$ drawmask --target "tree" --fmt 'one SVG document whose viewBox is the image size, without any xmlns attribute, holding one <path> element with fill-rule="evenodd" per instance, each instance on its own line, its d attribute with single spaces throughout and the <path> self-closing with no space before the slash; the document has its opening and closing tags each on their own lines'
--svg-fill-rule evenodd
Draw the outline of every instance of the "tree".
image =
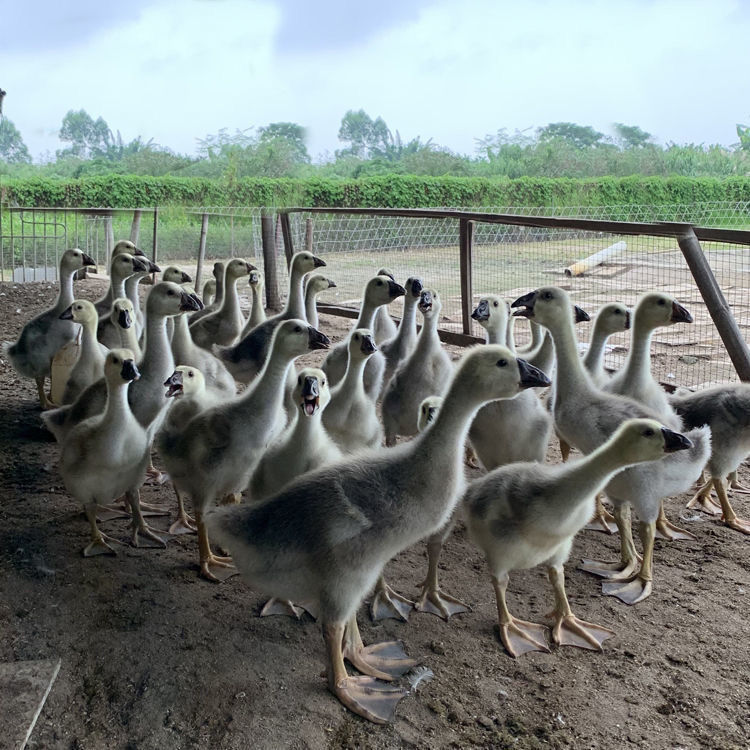
<svg viewBox="0 0 750 750">
<path fill-rule="evenodd" d="M 4 117 L 0 117 L 0 160 L 15 164 L 31 162 L 31 157 L 27 147 L 20 133 L 11 120 Z"/>
<path fill-rule="evenodd" d="M 750 127 L 742 124 L 736 124 L 736 130 L 739 140 L 739 145 L 741 150 L 746 151 L 750 151 Z"/>
<path fill-rule="evenodd" d="M 621 123 L 614 123 L 613 126 L 620 144 L 624 149 L 641 148 L 646 146 L 652 138 L 651 134 L 643 130 L 637 126 L 628 126 Z"/>
<path fill-rule="evenodd" d="M 63 119 L 59 137 L 62 141 L 70 143 L 69 147 L 57 153 L 59 157 L 72 156 L 83 159 L 92 158 L 98 156 L 106 156 L 110 148 L 116 145 L 112 132 L 104 119 L 100 117 L 95 120 L 83 109 L 76 112 L 70 109 Z"/>
<path fill-rule="evenodd" d="M 380 117 L 374 120 L 363 110 L 358 111 L 348 110 L 342 119 L 338 135 L 339 140 L 349 144 L 348 148 L 336 152 L 338 157 L 353 156 L 360 159 L 366 159 L 380 156 L 387 159 L 389 150 L 394 144 L 394 139 L 384 120 Z"/>
<path fill-rule="evenodd" d="M 578 149 L 584 149 L 603 145 L 604 134 L 595 130 L 590 126 L 581 126 L 574 123 L 566 122 L 560 122 L 556 123 L 551 123 L 546 126 L 539 129 L 538 132 L 539 141 L 543 143 L 558 139 L 566 142 Z"/>
<path fill-rule="evenodd" d="M 307 132 L 305 128 L 295 123 L 287 122 L 277 122 L 258 128 L 259 144 L 272 144 L 276 141 L 285 144 L 286 149 L 293 161 L 300 163 L 310 163 L 310 157 L 306 146 Z"/>
</svg>

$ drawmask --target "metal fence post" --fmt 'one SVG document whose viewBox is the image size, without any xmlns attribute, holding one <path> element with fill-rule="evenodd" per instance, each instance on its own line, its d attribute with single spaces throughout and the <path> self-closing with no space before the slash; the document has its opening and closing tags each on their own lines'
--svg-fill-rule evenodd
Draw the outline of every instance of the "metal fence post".
<svg viewBox="0 0 750 750">
<path fill-rule="evenodd" d="M 459 232 L 460 275 L 462 322 L 464 335 L 471 334 L 471 317 L 473 301 L 472 280 L 472 266 L 473 244 L 474 221 L 462 218 L 460 219 Z"/>
<path fill-rule="evenodd" d="M 263 251 L 266 298 L 266 307 L 272 310 L 281 311 L 281 302 L 278 285 L 276 257 L 275 228 L 274 217 L 264 213 L 261 217 L 261 235 Z"/>
<path fill-rule="evenodd" d="M 207 213 L 203 213 L 202 218 L 198 254 L 194 286 L 196 293 L 200 294 L 200 287 L 205 254 L 206 240 L 209 217 Z"/>
<path fill-rule="evenodd" d="M 686 226 L 677 238 L 680 248 L 733 364 L 742 381 L 750 381 L 750 352 L 736 321 L 708 262 L 692 226 Z"/>
<path fill-rule="evenodd" d="M 280 217 L 287 268 L 289 269 L 294 252 L 289 214 L 285 212 L 281 212 L 279 215 Z"/>
</svg>

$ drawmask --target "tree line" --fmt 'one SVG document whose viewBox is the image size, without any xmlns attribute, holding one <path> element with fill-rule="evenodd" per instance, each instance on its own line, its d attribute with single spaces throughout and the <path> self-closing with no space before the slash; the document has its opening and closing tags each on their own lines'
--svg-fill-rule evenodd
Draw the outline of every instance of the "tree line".
<svg viewBox="0 0 750 750">
<path fill-rule="evenodd" d="M 590 126 L 561 121 L 521 132 L 509 133 L 505 128 L 475 140 L 475 154 L 464 155 L 419 137 L 406 141 L 380 117 L 373 118 L 363 110 L 349 110 L 343 115 L 338 133 L 341 147 L 330 157 L 314 162 L 307 149 L 306 128 L 293 122 L 279 122 L 230 133 L 226 128 L 198 140 L 197 156 L 188 156 L 140 136 L 128 142 L 101 117 L 94 119 L 85 109 L 66 112 L 58 135 L 64 146 L 43 163 L 35 164 L 18 128 L 0 112 L 0 174 L 12 177 L 49 177 L 72 178 L 111 174 L 157 176 L 201 177 L 233 181 L 250 177 L 349 179 L 393 174 L 402 175 L 480 177 L 586 177 L 644 175 L 651 176 L 721 177 L 750 175 L 750 126 L 737 124 L 738 143 L 728 147 L 715 144 L 656 144 L 651 134 L 637 126 L 615 123 L 609 137 Z"/>
</svg>

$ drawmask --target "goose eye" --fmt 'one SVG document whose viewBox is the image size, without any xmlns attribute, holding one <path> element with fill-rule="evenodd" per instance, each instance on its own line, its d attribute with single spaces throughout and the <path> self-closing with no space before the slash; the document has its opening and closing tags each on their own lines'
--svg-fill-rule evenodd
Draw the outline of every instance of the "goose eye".
<svg viewBox="0 0 750 750">
<path fill-rule="evenodd" d="M 301 328 L 298 326 L 295 327 L 295 332 L 301 332 Z"/>
<path fill-rule="evenodd" d="M 622 314 L 622 311 L 618 309 L 617 309 L 613 312 L 618 315 Z"/>
<path fill-rule="evenodd" d="M 658 303 L 660 306 L 664 306 L 666 304 L 666 300 L 662 298 L 660 299 L 659 299 Z"/>
<path fill-rule="evenodd" d="M 194 377 L 194 373 L 195 372 L 191 371 L 190 370 L 188 374 L 190 378 L 192 378 Z"/>
<path fill-rule="evenodd" d="M 379 280 L 378 280 L 377 284 L 382 286 L 383 284 L 383 282 Z"/>
<path fill-rule="evenodd" d="M 497 361 L 497 366 L 501 368 L 506 367 L 508 363 L 506 359 L 501 359 Z"/>
<path fill-rule="evenodd" d="M 321 382 L 321 386 L 325 386 L 326 384 L 326 382 L 324 378 Z"/>
<path fill-rule="evenodd" d="M 649 437 L 653 436 L 656 432 L 651 428 L 647 428 L 643 433 L 644 436 Z"/>
<path fill-rule="evenodd" d="M 494 307 L 498 307 L 498 302 L 494 302 L 493 305 Z"/>
<path fill-rule="evenodd" d="M 553 298 L 553 296 L 551 292 L 547 291 L 542 295 L 544 299 L 546 299 L 548 300 Z"/>
</svg>

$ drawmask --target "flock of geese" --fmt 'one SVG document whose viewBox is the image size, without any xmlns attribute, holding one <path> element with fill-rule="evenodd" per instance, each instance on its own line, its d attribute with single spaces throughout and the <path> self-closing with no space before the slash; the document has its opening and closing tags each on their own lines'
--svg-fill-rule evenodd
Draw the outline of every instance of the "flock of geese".
<svg viewBox="0 0 750 750">
<path fill-rule="evenodd" d="M 129 241 L 120 241 L 112 251 L 109 292 L 94 303 L 73 297 L 73 276 L 93 260 L 78 248 L 65 251 L 60 262 L 60 293 L 54 306 L 25 325 L 17 342 L 3 349 L 19 374 L 36 380 L 44 423 L 60 443 L 60 473 L 69 492 L 84 507 L 91 530 L 83 555 L 114 554 L 117 541 L 98 526 L 116 515 L 132 515 L 132 544 L 165 547 L 164 533 L 150 527 L 138 491 L 147 476 L 172 480 L 179 512 L 169 534 L 198 533 L 200 575 L 217 582 L 238 569 L 254 588 L 271 596 L 262 613 L 300 615 L 304 609 L 320 620 L 326 646 L 328 687 L 348 709 L 376 723 L 390 722 L 405 691 L 396 681 L 417 664 L 396 641 L 364 646 L 357 624 L 356 610 L 371 591 L 371 617 L 407 618 L 413 609 L 447 618 L 470 607 L 439 588 L 437 559 L 459 511 L 487 561 L 496 597 L 501 641 L 511 656 L 550 649 L 548 643 L 598 650 L 614 631 L 576 618 L 567 601 L 563 568 L 577 533 L 588 525 L 621 536 L 621 559 L 615 563 L 584 559 L 581 568 L 603 578 L 603 592 L 633 605 L 652 593 L 654 537 L 695 538 L 666 520 L 662 499 L 688 490 L 705 471 L 706 477 L 690 504 L 748 535 L 750 524 L 736 516 L 727 495 L 741 461 L 750 453 L 750 384 L 729 384 L 669 397 L 650 374 L 650 342 L 657 328 L 691 322 L 690 313 L 666 292 L 642 294 L 633 311 L 616 302 L 599 309 L 585 358 L 580 358 L 575 324 L 589 317 L 557 286 L 540 287 L 509 304 L 498 295 L 483 296 L 471 316 L 486 330 L 486 345 L 469 348 L 455 364 L 439 340 L 440 294 L 414 276 L 401 285 L 383 268 L 365 284 L 358 320 L 346 338 L 335 346 L 318 330 L 317 295 L 336 284 L 317 270 L 327 264 L 310 252 L 297 253 L 291 260 L 287 304 L 281 313 L 265 318 L 259 270 L 242 259 L 217 262 L 200 298 L 186 286 L 192 279 L 177 267 L 168 267 L 140 304 L 139 280 L 160 270 Z M 551 629 L 513 617 L 505 598 L 510 572 L 544 564 L 555 597 Z M 428 571 L 416 602 L 399 595 L 384 579 L 382 569 L 391 558 L 424 538 L 427 542 Z M 630 328 L 633 340 L 623 368 L 612 377 L 602 366 L 607 337 Z M 553 430 L 559 438 L 564 460 L 572 446 L 584 456 L 555 465 L 544 463 Z M 530 319 L 532 342 L 522 351 L 514 345 L 513 327 L 519 316 Z M 295 368 L 296 357 L 322 348 L 328 352 L 322 367 Z M 238 283 L 247 277 L 253 302 L 248 321 L 239 306 Z M 52 370 L 62 379 L 60 403 L 52 404 L 45 387 Z M 404 296 L 403 316 L 397 328 L 387 312 L 389 303 Z M 464 463 L 478 461 L 484 475 L 466 484 Z M 642 555 L 637 552 L 631 529 L 631 508 L 637 516 Z M 59 359 L 72 345 L 77 353 L 66 370 Z M 151 463 L 152 447 L 166 470 L 166 477 Z M 613 506 L 613 519 L 600 502 L 604 492 Z M 215 554 L 212 543 L 231 553 L 231 558 Z M 346 660 L 361 674 L 348 674 Z"/>
</svg>

